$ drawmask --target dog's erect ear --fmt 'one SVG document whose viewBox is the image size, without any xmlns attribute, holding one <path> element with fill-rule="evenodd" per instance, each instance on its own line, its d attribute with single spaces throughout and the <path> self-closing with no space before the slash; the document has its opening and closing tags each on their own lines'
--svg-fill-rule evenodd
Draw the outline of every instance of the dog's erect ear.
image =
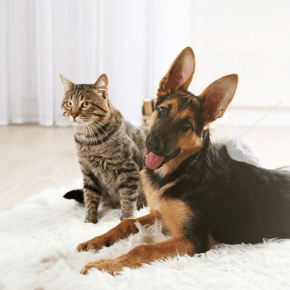
<svg viewBox="0 0 290 290">
<path fill-rule="evenodd" d="M 170 93 L 179 89 L 187 89 L 190 84 L 192 80 L 195 68 L 195 57 L 192 48 L 186 47 L 177 57 L 172 64 L 165 76 L 161 80 L 159 84 L 158 92 L 157 93 L 157 97 L 162 97 Z"/>
<path fill-rule="evenodd" d="M 60 73 L 60 78 L 63 85 L 64 93 L 65 93 L 73 88 L 74 84 L 62 75 Z"/>
<path fill-rule="evenodd" d="M 238 75 L 232 74 L 233 75 L 228 75 L 221 78 L 217 80 L 207 87 L 200 96 L 202 99 L 202 108 L 203 120 L 205 125 L 208 123 L 213 121 L 218 118 L 222 117 L 225 111 L 232 100 L 234 96 L 237 87 L 238 81 Z"/>
<path fill-rule="evenodd" d="M 105 100 L 106 99 L 108 95 L 108 79 L 106 75 L 107 74 L 102 74 L 98 79 L 93 86 L 93 88 L 98 94 L 102 94 Z"/>
</svg>

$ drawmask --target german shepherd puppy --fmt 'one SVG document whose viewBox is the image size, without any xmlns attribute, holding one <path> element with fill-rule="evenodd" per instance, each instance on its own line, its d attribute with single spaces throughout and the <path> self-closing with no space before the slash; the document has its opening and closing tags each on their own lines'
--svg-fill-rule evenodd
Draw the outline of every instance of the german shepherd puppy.
<svg viewBox="0 0 290 290">
<path fill-rule="evenodd" d="M 125 267 L 135 268 L 158 259 L 187 254 L 192 255 L 205 252 L 217 243 L 237 244 L 242 243 L 260 243 L 265 238 L 290 238 L 290 176 L 282 172 L 258 168 L 243 162 L 236 161 L 220 154 L 209 139 L 208 128 L 209 123 L 222 116 L 233 98 L 237 87 L 238 76 L 234 74 L 225 76 L 212 83 L 198 96 L 186 91 L 193 77 L 195 66 L 195 60 L 193 50 L 187 46 L 177 57 L 160 83 L 157 95 L 158 101 L 149 123 L 150 129 L 146 142 L 148 152 L 145 159 L 146 168 L 141 173 L 142 183 L 150 210 L 149 214 L 140 218 L 123 220 L 120 224 L 108 232 L 79 245 L 77 251 L 96 249 L 109 246 L 120 239 L 125 238 L 130 234 L 138 232 L 135 221 L 145 225 L 152 225 L 156 219 L 161 220 L 171 233 L 171 238 L 165 241 L 148 245 L 140 245 L 124 255 L 114 259 L 103 259 L 86 265 L 80 273 L 87 274 L 89 269 L 94 268 L 113 274 L 120 271 Z"/>
</svg>

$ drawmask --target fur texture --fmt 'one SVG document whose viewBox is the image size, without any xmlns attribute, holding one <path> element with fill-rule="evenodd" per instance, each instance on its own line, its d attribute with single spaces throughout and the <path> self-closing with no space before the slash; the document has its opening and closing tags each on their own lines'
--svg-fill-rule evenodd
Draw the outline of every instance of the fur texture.
<svg viewBox="0 0 290 290">
<path fill-rule="evenodd" d="M 62 109 L 64 117 L 75 127 L 75 140 L 84 182 L 83 190 L 75 190 L 68 193 L 63 197 L 80 201 L 84 199 L 86 210 L 86 222 L 98 223 L 97 214 L 100 201 L 113 208 L 121 207 L 122 211 L 121 219 L 132 217 L 132 215 L 137 206 L 140 207 L 147 203 L 140 183 L 139 172 L 143 167 L 143 158 L 145 151 L 144 141 L 145 137 L 144 133 L 140 130 L 134 127 L 122 117 L 121 113 L 113 107 L 108 98 L 108 81 L 106 75 L 101 75 L 95 84 L 89 85 L 84 84 L 78 85 L 74 84 L 61 75 L 64 91 L 64 98 L 62 104 Z"/>
<path fill-rule="evenodd" d="M 138 246 L 126 254 L 114 259 L 104 259 L 86 264 L 80 273 L 88 274 L 90 269 L 96 268 L 114 275 L 126 267 L 134 268 L 139 267 L 144 263 L 150 263 L 158 259 L 173 257 L 177 254 L 182 255 L 191 255 L 203 253 L 211 249 L 213 245 L 223 243 L 233 244 L 262 242 L 266 238 L 290 238 L 290 177 L 281 171 L 262 169 L 246 163 L 236 161 L 223 155 L 210 143 L 208 124 L 222 116 L 233 98 L 237 87 L 238 76 L 234 74 L 225 76 L 212 83 L 198 97 L 187 91 L 194 72 L 194 55 L 192 49 L 188 47 L 180 53 L 161 82 L 157 94 L 158 98 L 156 109 L 152 115 L 149 123 L 150 131 L 146 139 L 147 154 L 145 160 L 146 168 L 141 171 L 142 183 L 150 210 L 150 215 L 121 223 L 109 232 L 78 245 L 78 250 L 100 249 L 103 245 L 111 245 L 113 240 L 125 238 L 131 233 L 136 233 L 134 222 L 138 221 L 143 225 L 151 224 L 155 218 L 162 221 L 171 234 L 171 238 L 167 241 L 145 246 Z"/>
<path fill-rule="evenodd" d="M 67 201 L 62 198 L 62 193 L 81 186 L 82 181 L 80 180 L 68 187 L 49 188 L 27 200 L 22 202 L 12 210 L 0 212 L 0 290 L 7 290 L 53 290 L 57 289 L 72 290 L 116 289 L 120 290 L 135 289 L 139 290 L 156 289 L 231 289 L 258 289 L 290 289 L 289 273 L 290 263 L 290 240 L 271 240 L 255 245 L 242 244 L 238 245 L 228 245 L 224 244 L 204 254 L 197 255 L 193 257 L 186 256 L 170 258 L 144 265 L 138 269 L 125 268 L 120 275 L 113 277 L 97 270 L 92 270 L 88 276 L 83 276 L 79 272 L 83 265 L 89 262 L 104 258 L 111 258 L 119 256 L 139 245 L 161 241 L 168 238 L 160 231 L 160 226 L 156 223 L 150 231 L 140 226 L 141 231 L 137 234 L 119 242 L 109 248 L 105 247 L 98 252 L 86 252 L 78 253 L 75 249 L 76 244 L 95 235 L 104 233 L 119 223 L 120 210 L 112 210 L 103 215 L 103 208 L 99 209 L 99 222 L 97 226 L 90 223 L 84 224 L 85 211 L 84 207 L 74 201 Z M 140 216 L 149 212 L 146 208 L 136 212 L 134 216 Z"/>
</svg>

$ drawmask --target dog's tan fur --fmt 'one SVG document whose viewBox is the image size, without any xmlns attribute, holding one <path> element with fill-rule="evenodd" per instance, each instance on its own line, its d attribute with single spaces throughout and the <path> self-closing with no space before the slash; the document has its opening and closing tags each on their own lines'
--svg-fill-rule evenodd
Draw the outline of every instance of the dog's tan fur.
<svg viewBox="0 0 290 290">
<path fill-rule="evenodd" d="M 158 188 L 151 179 L 146 170 L 142 170 L 140 174 L 142 182 L 142 186 L 150 209 L 150 213 L 144 217 L 122 221 L 118 226 L 101 236 L 79 245 L 77 250 L 99 249 L 102 247 L 138 231 L 134 223 L 137 221 L 144 225 L 152 225 L 156 219 L 161 220 L 169 230 L 171 234 L 171 239 L 162 242 L 149 245 L 142 245 L 135 248 L 126 254 L 115 259 L 103 259 L 99 261 L 87 264 L 80 273 L 87 274 L 92 267 L 113 274 L 120 271 L 125 267 L 135 268 L 140 266 L 144 263 L 149 263 L 157 259 L 162 259 L 175 256 L 176 254 L 183 255 L 185 254 L 192 255 L 196 253 L 196 247 L 194 243 L 190 242 L 185 233 L 185 226 L 188 221 L 194 221 L 196 215 L 187 203 L 180 199 L 167 197 L 164 193 L 174 187 L 175 182 L 168 183 Z M 160 82 L 157 97 L 161 98 L 171 92 L 181 89 L 180 94 L 191 97 L 186 91 L 193 77 L 195 60 L 193 52 L 191 48 L 185 48 L 174 61 L 169 70 Z M 170 160 L 154 171 L 164 177 L 175 170 L 188 156 L 193 154 L 201 149 L 202 145 L 202 137 L 197 136 L 194 130 L 190 130 L 183 134 L 179 134 L 178 145 L 181 149 L 180 153 L 174 158 Z M 178 112 L 178 103 L 173 100 L 169 100 L 162 103 L 162 106 L 171 106 L 171 114 L 173 114 L 175 119 L 189 117 L 194 126 L 194 117 L 191 111 L 185 110 Z M 158 121 L 156 110 L 152 115 L 149 124 L 149 128 L 153 127 Z M 216 242 L 209 236 L 208 248 L 212 247 Z M 202 105 L 210 109 L 210 105 L 205 102 Z M 203 93 L 211 93 L 211 88 Z M 221 111 L 213 112 L 219 115 Z M 210 111 L 205 117 L 210 116 Z"/>
</svg>

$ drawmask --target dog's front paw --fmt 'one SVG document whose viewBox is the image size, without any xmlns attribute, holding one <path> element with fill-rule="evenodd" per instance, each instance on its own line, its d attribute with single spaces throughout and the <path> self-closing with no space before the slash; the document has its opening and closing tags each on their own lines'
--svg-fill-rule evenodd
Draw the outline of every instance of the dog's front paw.
<svg viewBox="0 0 290 290">
<path fill-rule="evenodd" d="M 92 262 L 85 265 L 81 271 L 81 274 L 86 275 L 89 273 L 89 270 L 94 268 L 108 273 L 112 275 L 114 275 L 121 271 L 123 268 L 122 264 L 114 259 L 102 259 L 96 262 Z"/>
<path fill-rule="evenodd" d="M 103 236 L 98 236 L 100 237 L 96 237 L 86 242 L 82 243 L 77 246 L 77 251 L 81 252 L 82 251 L 94 250 L 98 250 L 105 246 L 109 247 L 110 245 L 110 244 L 107 238 Z"/>
</svg>

